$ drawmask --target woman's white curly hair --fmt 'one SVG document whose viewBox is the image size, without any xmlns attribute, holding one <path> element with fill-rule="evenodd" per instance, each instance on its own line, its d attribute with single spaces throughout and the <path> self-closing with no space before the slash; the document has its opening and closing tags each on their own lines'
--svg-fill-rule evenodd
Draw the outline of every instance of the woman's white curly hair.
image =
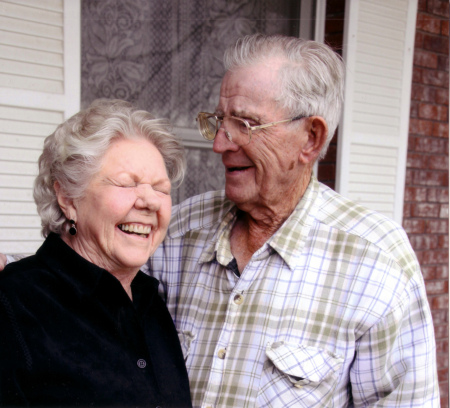
<svg viewBox="0 0 450 408">
<path fill-rule="evenodd" d="M 77 199 L 82 197 L 92 177 L 100 170 L 101 160 L 113 141 L 117 139 L 130 139 L 143 138 L 152 143 L 160 152 L 164 160 L 167 172 L 172 184 L 181 183 L 185 172 L 185 160 L 183 144 L 172 133 L 170 124 L 167 120 L 154 118 L 149 112 L 137 109 L 129 103 L 121 100 L 100 99 L 95 101 L 86 109 L 79 112 L 57 127 L 54 133 L 48 136 L 44 142 L 44 148 L 39 160 L 39 173 L 34 184 L 34 197 L 41 220 L 42 228 L 42 234 L 45 238 L 51 231 L 60 234 L 69 227 L 67 220 L 58 203 L 54 187 L 56 180 L 70 199 Z"/>
</svg>

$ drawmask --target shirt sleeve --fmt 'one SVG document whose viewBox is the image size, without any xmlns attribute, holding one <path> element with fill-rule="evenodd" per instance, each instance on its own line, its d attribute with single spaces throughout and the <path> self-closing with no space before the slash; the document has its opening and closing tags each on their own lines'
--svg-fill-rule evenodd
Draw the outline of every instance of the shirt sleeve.
<svg viewBox="0 0 450 408">
<path fill-rule="evenodd" d="M 21 388 L 18 373 L 22 373 L 26 372 L 31 364 L 31 358 L 27 352 L 28 350 L 15 319 L 13 310 L 7 298 L 0 289 L 0 386 L 0 406 L 27 406 L 28 402 Z"/>
<path fill-rule="evenodd" d="M 440 407 L 436 362 L 436 350 L 433 325 L 425 290 L 422 280 L 416 281 L 412 279 L 406 288 L 398 304 L 358 340 L 355 360 L 351 367 L 350 376 L 353 400 L 355 407 Z"/>
</svg>

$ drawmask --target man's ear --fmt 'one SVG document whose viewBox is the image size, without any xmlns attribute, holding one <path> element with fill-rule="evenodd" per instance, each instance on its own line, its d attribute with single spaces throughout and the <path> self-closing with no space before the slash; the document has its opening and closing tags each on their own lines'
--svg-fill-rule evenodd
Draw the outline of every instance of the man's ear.
<svg viewBox="0 0 450 408">
<path fill-rule="evenodd" d="M 73 200 L 68 198 L 65 192 L 61 187 L 58 181 L 55 181 L 53 186 L 54 188 L 58 203 L 61 209 L 65 215 L 67 219 L 72 219 L 76 221 L 76 211 L 75 207 L 73 203 Z"/>
<path fill-rule="evenodd" d="M 320 116 L 313 116 L 304 119 L 305 121 L 305 130 L 308 134 L 307 139 L 300 153 L 300 161 L 305 164 L 312 164 L 316 161 L 319 156 L 322 149 L 326 142 L 328 134 L 328 126 L 324 118 Z"/>
</svg>

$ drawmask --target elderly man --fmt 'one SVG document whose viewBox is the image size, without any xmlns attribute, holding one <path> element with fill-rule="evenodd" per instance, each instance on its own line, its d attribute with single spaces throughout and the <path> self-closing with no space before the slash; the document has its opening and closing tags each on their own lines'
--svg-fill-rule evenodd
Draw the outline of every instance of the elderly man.
<svg viewBox="0 0 450 408">
<path fill-rule="evenodd" d="M 205 138 L 214 141 L 213 150 L 222 156 L 226 177 L 225 191 L 212 192 L 191 198 L 175 208 L 166 240 L 147 264 L 148 271 L 161 281 L 160 289 L 178 329 L 189 375 L 193 405 L 199 407 L 422 407 L 439 407 L 433 326 L 419 265 L 403 230 L 389 219 L 354 203 L 319 183 L 312 175 L 313 164 L 325 151 L 339 121 L 343 97 L 343 63 L 328 46 L 293 38 L 256 36 L 242 38 L 225 55 L 226 74 L 223 80 L 216 112 L 198 114 L 199 129 Z"/>
<path fill-rule="evenodd" d="M 193 404 L 198 407 L 359 407 L 375 406 L 396 407 L 439 407 L 433 326 L 419 265 L 403 230 L 389 219 L 352 202 L 321 184 L 311 175 L 314 162 L 324 154 L 339 120 L 343 97 L 343 64 L 339 57 L 325 45 L 293 38 L 255 36 L 241 38 L 225 55 L 226 74 L 222 83 L 218 105 L 214 113 L 200 113 L 197 118 L 202 136 L 214 141 L 213 150 L 222 156 L 226 177 L 225 191 L 212 192 L 191 198 L 175 208 L 167 238 L 148 264 L 149 271 L 161 281 L 161 288 L 180 335 L 190 379 Z"/>
</svg>

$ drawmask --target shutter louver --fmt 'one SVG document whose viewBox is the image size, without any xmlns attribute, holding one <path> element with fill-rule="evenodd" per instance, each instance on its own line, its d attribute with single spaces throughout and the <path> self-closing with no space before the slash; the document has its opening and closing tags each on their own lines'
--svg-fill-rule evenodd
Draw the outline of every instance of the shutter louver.
<svg viewBox="0 0 450 408">
<path fill-rule="evenodd" d="M 80 5 L 79 0 L 1 0 L 0 5 L 0 253 L 34 253 L 42 242 L 40 221 L 32 195 L 33 182 L 37 173 L 37 161 L 42 149 L 44 139 L 55 130 L 56 126 L 79 110 L 80 98 Z"/>
</svg>

